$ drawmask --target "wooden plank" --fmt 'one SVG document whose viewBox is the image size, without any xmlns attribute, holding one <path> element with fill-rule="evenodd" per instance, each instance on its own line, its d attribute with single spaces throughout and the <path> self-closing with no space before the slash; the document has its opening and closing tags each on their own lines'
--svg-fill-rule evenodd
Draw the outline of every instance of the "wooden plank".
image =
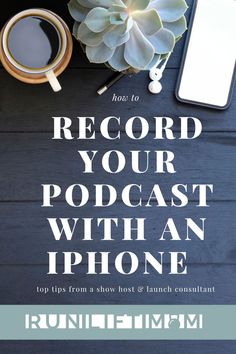
<svg viewBox="0 0 236 354">
<path fill-rule="evenodd" d="M 141 196 L 143 200 L 148 199 L 155 184 L 159 184 L 166 200 L 170 199 L 172 195 L 171 190 L 172 185 L 179 184 L 214 184 L 214 194 L 209 194 L 209 200 L 236 200 L 236 178 L 235 173 L 236 156 L 235 133 L 218 134 L 204 134 L 198 139 L 194 141 L 178 140 L 171 141 L 167 140 L 156 141 L 153 134 L 149 134 L 148 138 L 138 141 L 130 139 L 122 135 L 119 144 L 115 145 L 113 141 L 107 141 L 98 135 L 96 140 L 77 141 L 52 140 L 50 134 L 1 134 L 0 161 L 0 166 L 4 166 L 1 172 L 0 182 L 2 187 L 0 193 L 0 201 L 41 200 L 41 184 L 59 184 L 64 192 L 69 185 L 79 183 L 83 184 L 91 190 L 90 201 L 95 199 L 93 184 L 113 184 L 117 190 L 117 199 L 120 199 L 122 190 L 126 184 L 143 184 Z M 113 148 L 123 151 L 126 158 L 126 168 L 118 174 L 111 174 L 103 171 L 101 167 L 101 159 L 104 153 Z M 174 151 L 175 155 L 174 165 L 177 173 L 173 174 L 154 174 L 156 157 L 152 150 L 167 150 Z M 134 174 L 131 169 L 130 150 L 150 150 L 150 167 L 147 174 Z M 99 150 L 97 156 L 94 160 L 94 170 L 96 174 L 82 174 L 84 164 L 76 150 Z M 140 193 L 136 188 L 131 195 L 134 200 L 140 200 Z M 188 198 L 197 202 L 197 196 L 189 188 Z M 144 157 L 143 160 L 140 167 L 144 167 Z M 63 196 L 56 200 L 63 200 Z"/>
<path fill-rule="evenodd" d="M 147 352 L 150 354 L 156 354 L 157 351 L 163 354 L 173 354 L 186 353 L 197 354 L 202 353 L 213 354 L 220 353 L 235 354 L 236 345 L 234 341 L 154 341 L 125 341 L 118 341 L 10 341 L 0 341 L 0 350 L 4 353 L 10 352 L 12 354 L 17 354 L 21 353 L 28 354 L 34 353 L 38 354 L 45 352 L 64 354 L 64 353 L 71 354 L 77 353 L 79 347 L 79 353 L 98 354 L 106 352 L 113 353 L 115 347 L 116 351 L 125 354 L 130 354 L 130 351 L 140 354 Z"/>
<path fill-rule="evenodd" d="M 28 86 L 14 80 L 4 71 L 0 69 L 0 79 L 2 83 L 0 109 L 0 131 L 13 134 L 1 134 L 0 160 L 1 172 L 0 182 L 2 187 L 0 196 L 1 200 L 39 200 L 41 196 L 40 184 L 55 182 L 65 185 L 80 180 L 81 165 L 76 158 L 76 149 L 97 148 L 103 150 L 104 140 L 98 139 L 95 143 L 77 142 L 71 143 L 51 142 L 48 134 L 17 134 L 13 132 L 52 132 L 52 115 L 67 115 L 73 117 L 80 115 L 96 115 L 98 120 L 122 109 L 122 131 L 127 120 L 131 115 L 158 116 L 165 115 L 175 118 L 175 131 L 179 130 L 177 117 L 191 115 L 201 118 L 205 132 L 220 132 L 205 135 L 196 142 L 157 143 L 157 148 L 166 147 L 175 149 L 178 169 L 183 171 L 174 176 L 158 176 L 155 180 L 164 185 L 165 192 L 172 183 L 214 183 L 216 191 L 213 200 L 235 200 L 235 134 L 220 134 L 221 131 L 229 132 L 236 131 L 235 115 L 236 103 L 236 95 L 228 112 L 220 112 L 177 103 L 173 94 L 178 70 L 168 69 L 163 80 L 164 89 L 160 96 L 151 96 L 146 89 L 148 82 L 147 73 L 122 80 L 103 97 L 97 97 L 95 91 L 112 73 L 101 66 L 89 64 L 76 43 L 74 54 L 69 70 L 62 77 L 63 91 L 57 95 L 52 94 L 48 86 Z M 94 215 L 117 216 L 118 207 L 94 212 L 90 206 L 78 211 L 66 207 L 61 203 L 57 203 L 55 209 L 49 210 L 40 209 L 40 201 L 35 203 L 0 203 L 1 222 L 0 227 L 0 262 L 6 265 L 0 267 L 0 303 L 4 304 L 103 303 L 113 303 L 208 304 L 235 303 L 235 264 L 235 251 L 234 242 L 235 224 L 232 218 L 235 202 L 214 202 L 209 209 L 196 209 L 191 202 L 188 208 L 180 209 L 158 210 L 157 218 L 153 209 L 149 210 L 142 208 L 133 211 L 119 207 L 119 215 L 138 217 L 150 216 L 152 221 L 146 233 L 152 237 L 148 247 L 155 248 L 153 231 L 161 230 L 160 220 L 169 215 L 175 218 L 179 224 L 184 217 L 201 217 L 206 215 L 209 220 L 209 229 L 206 242 L 194 242 L 194 246 L 181 244 L 191 253 L 190 275 L 185 277 L 155 276 L 146 277 L 139 275 L 128 277 L 120 276 L 110 277 L 66 276 L 50 277 L 45 275 L 47 271 L 46 266 L 34 266 L 18 265 L 24 263 L 45 262 L 43 254 L 50 246 L 55 249 L 51 236 L 44 218 L 48 215 L 58 216 L 61 212 L 72 217 Z M 216 352 L 234 354 L 236 346 L 234 342 L 174 342 L 130 342 L 121 341 L 117 342 L 79 342 L 80 352 L 91 354 L 115 351 L 114 347 L 122 353 L 130 353 L 130 348 L 138 353 L 148 352 L 153 354 L 159 351 L 165 354 L 176 354 L 183 352 L 215 354 Z M 200 286 L 215 286 L 216 294 L 191 294 L 187 295 L 165 294 L 128 295 L 124 294 L 102 294 L 86 295 L 82 293 L 57 295 L 53 294 L 40 295 L 35 292 L 36 286 L 94 286 L 153 286 L 182 286 L 184 282 L 184 287 Z M 31 353 L 54 352 L 71 354 L 78 351 L 78 342 L 57 342 L 53 341 L 27 342 L 22 341 L 12 342 L 0 342 L 0 352 L 22 353 Z M 97 167 L 97 178 L 86 178 L 88 184 L 109 181 L 120 188 L 122 182 L 134 181 L 134 177 L 128 171 L 116 177 L 100 173 Z M 34 6 L 50 8 L 61 15 L 71 27 L 72 22 L 66 10 L 66 1 L 54 2 L 43 0 L 34 0 Z M 10 7 L 3 7 L 1 15 L 1 25 L 10 16 L 18 11 L 32 6 L 32 1 L 24 0 L 18 1 L 14 0 Z M 110 102 L 114 93 L 121 96 L 133 93 L 140 96 L 139 105 Z M 133 144 L 123 140 L 118 148 L 123 149 L 153 149 L 154 141 Z M 183 40 L 178 45 L 168 65 L 169 68 L 178 68 L 183 46 Z M 142 247 L 136 244 L 129 247 L 140 255 Z M 112 243 L 114 252 L 120 250 L 120 241 Z M 148 184 L 153 183 L 155 176 L 148 175 Z M 74 243 L 68 249 L 78 248 L 79 242 Z M 98 242 L 94 241 L 93 248 L 99 249 Z M 146 175 L 136 179 L 137 181 L 146 180 Z M 64 250 L 64 244 L 59 243 L 58 249 Z M 207 258 L 208 262 L 228 264 L 205 264 Z M 150 119 L 151 131 L 155 127 Z M 198 255 L 200 265 L 191 265 L 197 262 Z M 89 69 L 83 71 L 75 68 Z M 161 248 L 167 250 L 167 245 Z"/>
<path fill-rule="evenodd" d="M 62 17 L 72 31 L 73 24 L 73 20 L 68 11 L 67 6 L 68 0 L 62 0 L 58 3 L 54 1 L 44 0 L 34 0 L 34 4 L 33 7 L 45 8 L 55 12 Z M 21 11 L 32 7 L 32 1 L 26 0 L 16 1 L 18 0 L 13 0 L 10 7 L 6 7 L 2 8 L 0 22 L 0 27 L 2 27 L 9 18 L 13 16 L 17 13 Z M 79 43 L 76 41 L 74 41 L 74 51 L 70 66 L 77 68 L 103 68 L 103 65 L 97 65 L 89 63 L 81 49 Z M 175 68 L 179 66 L 184 43 L 184 39 L 177 44 L 175 50 L 167 67 Z M 191 11 L 193 0 L 187 0 L 188 5 L 189 3 L 190 8 L 186 14 L 187 19 L 189 18 Z"/>
<path fill-rule="evenodd" d="M 171 275 L 159 276 L 155 274 L 145 275 L 138 273 L 128 276 L 113 273 L 113 269 L 111 269 L 111 275 L 88 275 L 84 274 L 66 275 L 57 275 L 51 276 L 47 275 L 47 266 L 0 266 L 0 300 L 1 304 L 92 304 L 189 304 L 235 304 L 236 265 L 192 265 L 190 268 L 190 275 L 176 276 Z M 185 293 L 175 292 L 175 288 L 196 288 L 197 286 L 208 287 L 215 287 L 215 292 L 195 293 Z M 47 288 L 54 286 L 65 288 L 66 292 L 58 294 L 52 293 L 50 290 L 47 294 L 37 293 L 37 286 Z M 143 286 L 145 292 L 139 293 L 118 292 L 119 285 L 122 288 Z M 161 288 L 170 287 L 173 292 L 146 293 L 147 286 Z M 93 287 L 95 292 L 67 292 L 69 286 L 80 289 Z M 97 288 L 101 289 L 101 285 L 103 288 L 110 287 L 115 287 L 115 292 L 97 292 Z M 86 269 L 82 269 L 83 274 Z"/>
<path fill-rule="evenodd" d="M 96 91 L 111 75 L 109 69 L 101 70 L 95 70 L 91 69 L 86 71 L 78 70 L 69 70 L 62 75 L 61 82 L 64 90 L 57 94 L 51 92 L 49 85 L 28 85 L 17 81 L 13 78 L 3 71 L 0 71 L 0 81 L 5 84 L 1 85 L 0 120 L 0 131 L 4 132 L 19 131 L 52 131 L 53 127 L 52 116 L 67 116 L 73 118 L 80 116 L 97 116 L 97 123 L 95 127 L 97 130 L 101 119 L 110 115 L 116 115 L 121 116 L 121 129 L 124 129 L 127 119 L 133 116 L 137 115 L 145 117 L 150 120 L 150 129 L 154 131 L 154 122 L 151 117 L 158 116 L 165 116 L 174 118 L 175 123 L 174 129 L 179 131 L 179 121 L 176 117 L 183 116 L 194 116 L 199 118 L 202 122 L 204 131 L 214 131 L 218 132 L 223 131 L 236 131 L 236 122 L 235 118 L 236 102 L 236 90 L 234 93 L 232 104 L 227 111 L 218 111 L 200 107 L 196 107 L 178 102 L 174 96 L 174 92 L 177 75 L 177 70 L 167 70 L 163 80 L 163 90 L 161 94 L 156 96 L 148 93 L 147 87 L 149 82 L 148 74 L 144 72 L 130 78 L 128 77 L 123 79 L 102 96 L 97 96 Z M 114 94 L 117 96 L 130 96 L 133 94 L 140 97 L 139 103 L 129 102 L 111 102 Z M 76 119 L 72 129 L 76 129 Z M 110 129 L 118 129 L 115 125 Z"/>
<path fill-rule="evenodd" d="M 102 252 L 111 251 L 110 263 L 114 263 L 114 258 L 120 252 L 127 251 L 134 252 L 143 263 L 143 252 L 148 251 L 157 257 L 157 252 L 182 251 L 187 252 L 187 264 L 204 264 L 208 263 L 235 264 L 235 244 L 236 220 L 232 218 L 232 212 L 236 206 L 234 201 L 225 203 L 214 203 L 212 207 L 203 209 L 195 208 L 192 203 L 187 208 L 179 209 L 153 211 L 148 208 L 141 208 L 137 210 L 121 207 L 120 202 L 114 207 L 102 210 L 93 208 L 91 203 L 82 210 L 77 211 L 67 207 L 62 203 L 57 203 L 54 208 L 45 209 L 40 207 L 40 203 L 0 203 L 0 241 L 1 245 L 0 252 L 0 265 L 15 264 L 48 264 L 48 251 L 56 251 L 60 253 L 65 251 L 80 252 L 85 256 L 87 251 Z M 54 237 L 48 222 L 47 218 L 94 218 L 92 229 L 93 241 L 82 241 L 84 232 L 82 219 L 75 230 L 73 241 L 66 241 L 64 235 L 61 241 L 55 241 Z M 122 218 L 146 218 L 145 227 L 145 235 L 146 241 L 121 241 L 124 236 Z M 206 218 L 205 225 L 205 241 L 201 241 L 191 233 L 192 241 L 185 241 L 186 235 L 186 217 L 191 218 L 201 227 L 200 218 Z M 105 218 L 119 218 L 119 227 L 113 227 L 112 235 L 115 241 L 102 241 L 103 235 L 103 227 L 97 227 L 96 218 Z M 168 218 L 173 218 L 182 241 L 170 241 L 167 235 L 167 241 L 159 241 Z M 164 262 L 169 263 L 168 256 Z M 62 263 L 61 256 L 58 263 Z M 84 258 L 83 263 L 87 262 Z"/>
</svg>

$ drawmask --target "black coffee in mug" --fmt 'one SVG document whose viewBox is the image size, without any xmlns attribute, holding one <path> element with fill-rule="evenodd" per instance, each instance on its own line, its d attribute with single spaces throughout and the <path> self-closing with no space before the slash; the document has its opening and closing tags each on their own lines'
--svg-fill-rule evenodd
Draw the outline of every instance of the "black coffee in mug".
<svg viewBox="0 0 236 354">
<path fill-rule="evenodd" d="M 71 33 L 65 22 L 56 14 L 46 9 L 34 8 L 20 12 L 8 20 L 0 33 L 0 60 L 7 71 L 14 77 L 23 82 L 33 84 L 40 84 L 45 82 L 49 82 L 53 90 L 57 92 L 61 90 L 61 86 L 57 78 L 65 69 L 69 63 L 72 54 L 73 44 Z"/>
<path fill-rule="evenodd" d="M 58 30 L 53 23 L 42 17 L 38 16 L 28 16 L 20 19 L 13 24 L 8 34 L 7 43 L 9 52 L 16 62 L 25 67 L 32 69 L 37 69 L 44 68 L 50 65 L 55 61 L 59 54 L 61 49 L 61 38 Z"/>
</svg>

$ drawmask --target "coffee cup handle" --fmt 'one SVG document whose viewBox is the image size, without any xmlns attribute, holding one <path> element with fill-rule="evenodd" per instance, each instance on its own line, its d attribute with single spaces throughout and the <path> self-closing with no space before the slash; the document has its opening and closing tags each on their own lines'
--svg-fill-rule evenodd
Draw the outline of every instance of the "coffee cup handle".
<svg viewBox="0 0 236 354">
<path fill-rule="evenodd" d="M 47 74 L 45 74 L 54 92 L 59 92 L 62 88 L 53 70 L 50 70 L 45 73 Z"/>
</svg>

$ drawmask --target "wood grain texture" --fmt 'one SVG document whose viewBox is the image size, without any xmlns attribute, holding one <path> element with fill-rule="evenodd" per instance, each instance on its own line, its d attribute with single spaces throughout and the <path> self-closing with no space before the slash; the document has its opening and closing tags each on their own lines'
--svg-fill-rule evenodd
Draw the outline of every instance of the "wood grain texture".
<svg viewBox="0 0 236 354">
<path fill-rule="evenodd" d="M 86 267 L 82 265 L 79 273 L 72 275 L 55 275 L 51 276 L 47 275 L 48 270 L 47 266 L 34 265 L 0 266 L 0 274 L 1 282 L 0 286 L 1 296 L 1 304 L 91 304 L 199 304 L 235 304 L 235 290 L 234 286 L 236 279 L 236 265 L 190 265 L 189 270 L 189 274 L 181 276 L 151 274 L 146 276 L 141 274 L 141 270 L 133 275 L 126 276 L 115 273 L 114 267 L 110 267 L 111 275 L 86 275 Z M 177 293 L 173 292 L 169 293 L 118 293 L 117 291 L 108 293 L 100 292 L 95 292 L 98 287 L 118 287 L 119 285 L 124 288 L 134 286 L 135 290 L 139 286 L 161 287 L 186 288 L 199 286 L 208 287 L 215 287 L 215 293 Z M 89 289 L 91 286 L 95 289 L 94 293 L 83 292 L 71 293 L 66 292 L 58 295 L 49 291 L 46 295 L 37 293 L 37 287 L 49 287 L 56 286 L 68 289 L 69 286 L 80 288 L 84 287 Z M 64 270 L 60 268 L 61 274 Z"/>
<path fill-rule="evenodd" d="M 127 184 L 134 183 L 143 185 L 142 198 L 149 197 L 154 184 L 160 184 L 166 199 L 171 199 L 171 186 L 175 184 L 214 184 L 214 194 L 209 194 L 209 200 L 236 200 L 236 177 L 235 172 L 236 156 L 235 133 L 221 134 L 204 134 L 195 141 L 177 140 L 171 141 L 163 140 L 159 141 L 153 140 L 154 135 L 150 133 L 148 137 L 138 142 L 130 139 L 123 134 L 119 143 L 114 145 L 114 141 L 108 141 L 98 135 L 96 140 L 76 141 L 52 140 L 50 134 L 18 134 L 1 134 L 0 163 L 5 168 L 1 171 L 0 182 L 3 187 L 0 192 L 0 201 L 40 200 L 42 192 L 41 184 L 58 184 L 65 190 L 69 185 L 79 183 L 83 184 L 91 190 L 90 198 L 94 200 L 93 184 L 104 183 L 114 185 L 118 192 L 118 199 L 120 199 L 121 191 Z M 155 174 L 155 155 L 150 153 L 150 168 L 147 174 L 133 174 L 130 165 L 130 155 L 127 151 L 138 150 L 169 150 L 175 153 L 175 164 L 176 174 Z M 126 169 L 118 174 L 111 174 L 103 171 L 101 167 L 101 158 L 106 151 L 114 148 L 123 151 L 127 159 Z M 76 150 L 98 150 L 98 160 L 94 162 L 96 177 L 92 174 L 82 174 L 84 165 Z M 134 199 L 140 198 L 140 194 L 136 190 L 131 194 Z M 189 200 L 198 200 L 195 196 L 189 193 Z M 230 188 L 226 187 L 230 180 Z M 58 199 L 63 201 L 63 197 Z"/>
<path fill-rule="evenodd" d="M 5 132 L 26 132 L 53 131 L 52 116 L 64 116 L 72 118 L 79 116 L 93 116 L 97 117 L 96 130 L 101 120 L 101 119 L 110 115 L 116 115 L 121 117 L 121 129 L 123 129 L 128 118 L 137 115 L 145 117 L 150 121 L 150 129 L 154 130 L 154 123 L 151 117 L 158 116 L 163 116 L 172 117 L 175 122 L 175 130 L 179 131 L 179 121 L 177 118 L 181 116 L 193 116 L 199 118 L 202 122 L 204 131 L 209 132 L 236 131 L 236 121 L 235 117 L 236 103 L 236 90 L 230 108 L 226 111 L 219 111 L 190 105 L 178 102 L 174 95 L 175 86 L 178 70 L 174 69 L 166 70 L 163 80 L 163 90 L 160 95 L 154 96 L 147 91 L 149 81 L 148 74 L 144 72 L 134 76 L 131 78 L 127 77 L 121 80 L 105 94 L 101 96 L 96 95 L 96 90 L 112 75 L 109 69 L 98 70 L 92 68 L 88 70 L 80 70 L 74 69 L 68 70 L 59 78 L 63 88 L 61 92 L 56 94 L 52 92 L 48 84 L 36 86 L 24 84 L 17 81 L 2 70 L 0 70 L 0 80 L 3 84 L 0 89 L 0 131 Z M 112 102 L 112 98 L 114 94 L 124 96 L 139 95 L 140 99 L 138 103 L 130 102 Z M 76 130 L 76 120 L 72 127 Z"/>
<path fill-rule="evenodd" d="M 75 354 L 73 353 L 82 354 L 94 354 L 107 352 L 112 353 L 114 352 L 114 348 L 122 354 L 130 354 L 131 351 L 138 354 L 142 354 L 145 352 L 159 354 L 173 354 L 186 353 L 197 354 L 202 353 L 213 354 L 220 353 L 235 354 L 235 342 L 225 341 L 144 341 L 85 341 L 40 341 L 17 341 L 13 342 L 5 341 L 0 343 L 0 348 L 3 352 L 7 352 L 13 354 L 22 354 L 34 352 L 36 354 L 48 353 L 53 354 Z"/>
<path fill-rule="evenodd" d="M 20 83 L 0 68 L 0 236 L 0 304 L 7 304 L 140 304 L 235 304 L 236 294 L 236 244 L 235 240 L 236 222 L 234 217 L 236 206 L 235 144 L 236 122 L 236 91 L 229 109 L 223 112 L 179 103 L 174 96 L 174 91 L 183 48 L 184 39 L 177 44 L 162 81 L 164 91 L 158 96 L 149 95 L 147 88 L 149 80 L 146 72 L 122 80 L 100 98 L 95 91 L 113 74 L 102 65 L 89 64 L 78 43 L 74 39 L 74 51 L 70 66 L 60 77 L 63 89 L 59 94 L 53 94 L 47 84 L 36 86 Z M 163 245 L 155 239 L 155 235 L 160 233 L 163 221 L 168 217 L 173 217 L 181 233 L 184 233 L 184 217 L 207 217 L 206 241 L 174 244 L 171 248 L 187 250 L 189 257 L 189 275 L 181 277 L 151 275 L 145 278 L 140 272 L 129 278 L 115 274 L 108 276 L 86 276 L 84 264 L 80 273 L 72 276 L 48 276 L 45 253 L 50 249 L 59 251 L 80 249 L 84 251 L 88 249 L 104 250 L 107 246 L 96 240 L 82 246 L 80 240 L 75 240 L 71 245 L 64 241 L 57 244 L 53 239 L 45 217 L 146 217 L 151 220 L 147 225 L 148 250 L 158 252 L 161 245 L 162 250 L 169 250 L 169 243 Z M 41 183 L 58 183 L 63 187 L 79 182 L 90 186 L 94 183 L 112 183 L 120 190 L 122 185 L 135 182 L 146 184 L 143 196 L 147 197 L 149 187 L 154 183 L 162 184 L 166 199 L 170 197 L 168 190 L 171 185 L 177 183 L 214 183 L 216 193 L 210 198 L 210 208 L 196 209 L 194 199 L 185 209 L 152 209 L 140 208 L 133 210 L 123 207 L 119 201 L 115 207 L 102 210 L 93 210 L 91 200 L 87 207 L 77 210 L 67 207 L 61 199 L 51 210 L 41 208 Z M 143 353 L 158 354 L 235 354 L 236 342 L 183 341 L 119 341 L 93 342 L 19 341 L 15 342 L 3 341 L 0 345 L 0 352 L 10 354 L 55 354 L 98 354 L 106 352 L 117 354 Z M 155 175 L 151 173 L 140 176 L 133 176 L 129 168 L 117 176 L 105 174 L 96 163 L 96 177 L 81 175 L 82 165 L 76 157 L 76 150 L 95 149 L 104 152 L 114 147 L 119 150 L 174 150 L 176 157 L 177 175 Z M 98 136 L 96 142 L 88 141 L 60 142 L 51 140 L 53 128 L 51 116 L 68 116 L 72 118 L 85 115 L 97 117 L 95 127 L 97 132 L 102 118 L 111 115 L 121 116 L 121 130 L 123 131 L 128 118 L 137 115 L 146 117 L 150 125 L 150 137 L 140 142 L 132 142 L 123 136 L 119 144 L 110 143 Z M 215 286 L 215 293 L 201 294 L 135 294 L 103 293 L 89 294 L 82 293 L 57 295 L 50 293 L 44 295 L 36 293 L 36 287 L 67 286 L 81 287 L 126 286 L 182 287 Z M 155 142 L 152 138 L 154 129 L 153 116 L 169 116 L 174 118 L 174 131 L 180 132 L 178 116 L 196 116 L 202 121 L 204 134 L 195 141 Z M 72 29 L 73 22 L 67 10 L 67 0 L 58 1 L 38 0 L 13 0 L 10 6 L 1 7 L 0 25 L 17 12 L 33 6 L 47 8 L 59 14 Z M 124 96 L 133 94 L 140 96 L 139 104 L 111 102 L 114 94 Z M 115 233 L 116 240 L 112 244 L 112 252 L 118 252 L 127 246 L 118 241 L 121 235 L 120 231 Z M 143 244 L 133 242 L 129 248 L 140 256 L 143 250 Z M 97 240 L 100 234 L 97 229 L 94 233 Z M 111 130 L 116 131 L 117 127 L 112 125 Z M 194 1 L 188 0 L 190 7 Z M 154 158 L 150 163 L 153 169 Z M 74 122 L 73 131 L 77 128 Z"/>
<path fill-rule="evenodd" d="M 0 204 L 0 265 L 43 264 L 48 264 L 48 258 L 47 251 L 56 251 L 60 253 L 64 251 L 81 252 L 85 255 L 86 251 L 104 252 L 111 251 L 110 263 L 114 263 L 114 257 L 120 252 L 128 250 L 135 253 L 143 262 L 143 251 L 149 251 L 155 255 L 159 252 L 180 251 L 187 251 L 187 264 L 235 264 L 236 246 L 235 234 L 236 230 L 236 220 L 232 220 L 231 215 L 236 206 L 235 202 L 214 203 L 210 208 L 200 209 L 194 207 L 193 202 L 186 208 L 167 211 L 162 209 L 154 212 L 148 208 L 140 208 L 134 211 L 129 208 L 120 207 L 120 203 L 106 210 L 97 210 L 92 207 L 91 203 L 82 210 L 73 210 L 62 203 L 56 203 L 55 208 L 44 209 L 37 203 L 14 203 Z M 56 218 L 60 217 L 75 218 L 95 218 L 92 229 L 93 241 L 82 241 L 84 231 L 82 219 L 78 224 L 72 241 L 66 241 L 64 235 L 60 242 L 55 240 L 46 218 Z M 145 229 L 145 234 L 147 241 L 121 241 L 123 237 L 123 227 L 122 218 L 146 218 Z M 203 217 L 207 219 L 205 223 L 205 242 L 201 241 L 192 235 L 192 241 L 184 241 L 186 237 L 186 217 L 191 218 L 201 227 L 199 218 Z M 103 234 L 103 228 L 96 226 L 96 218 L 119 218 L 119 228 L 113 228 L 113 235 L 114 241 L 101 241 Z M 159 241 L 168 217 L 173 218 L 182 241 L 170 241 L 170 238 L 165 241 Z M 63 262 L 59 257 L 59 263 Z"/>
</svg>

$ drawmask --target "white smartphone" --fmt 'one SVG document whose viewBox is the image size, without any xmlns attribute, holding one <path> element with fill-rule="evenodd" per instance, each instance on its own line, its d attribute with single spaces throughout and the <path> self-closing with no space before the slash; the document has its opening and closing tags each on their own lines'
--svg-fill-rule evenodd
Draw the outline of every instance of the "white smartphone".
<svg viewBox="0 0 236 354">
<path fill-rule="evenodd" d="M 189 26 L 189 30 L 176 89 L 176 95 L 177 99 L 183 102 L 221 109 L 226 109 L 230 104 L 235 79 L 236 47 L 236 0 L 195 0 L 191 21 Z"/>
</svg>

